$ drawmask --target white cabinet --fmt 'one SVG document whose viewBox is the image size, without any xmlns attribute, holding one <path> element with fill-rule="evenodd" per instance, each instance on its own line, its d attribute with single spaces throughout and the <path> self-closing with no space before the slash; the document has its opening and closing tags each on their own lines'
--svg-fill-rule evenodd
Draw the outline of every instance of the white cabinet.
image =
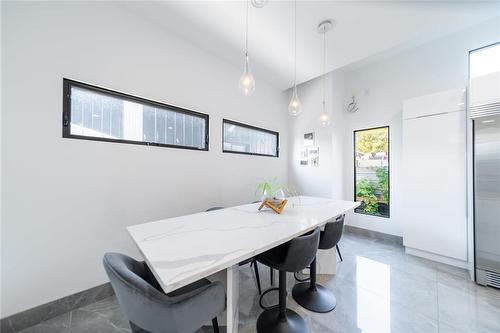
<svg viewBox="0 0 500 333">
<path fill-rule="evenodd" d="M 428 95 L 404 101 L 403 116 L 403 138 L 401 198 L 404 219 L 403 240 L 407 252 L 439 261 L 464 267 L 467 257 L 466 180 L 466 117 L 464 107 L 465 93 L 461 90 Z"/>
</svg>

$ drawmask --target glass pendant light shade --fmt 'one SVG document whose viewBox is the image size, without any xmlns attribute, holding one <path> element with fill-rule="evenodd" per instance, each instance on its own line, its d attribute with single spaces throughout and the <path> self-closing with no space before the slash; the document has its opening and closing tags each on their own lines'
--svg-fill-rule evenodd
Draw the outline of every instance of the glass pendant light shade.
<svg viewBox="0 0 500 333">
<path fill-rule="evenodd" d="M 328 127 L 330 125 L 331 121 L 329 115 L 325 112 L 323 112 L 320 116 L 320 123 L 321 127 Z"/>
<path fill-rule="evenodd" d="M 331 122 L 330 117 L 326 110 L 326 103 L 324 99 L 323 101 L 323 110 L 321 114 L 319 119 L 321 128 L 322 127 L 327 127 L 329 126 Z"/>
<path fill-rule="evenodd" d="M 297 88 L 295 84 L 294 86 L 293 93 L 288 108 L 289 114 L 292 116 L 296 116 L 300 114 L 302 110 L 302 106 L 297 94 Z"/>
<path fill-rule="evenodd" d="M 249 58 L 246 54 L 245 59 L 244 71 L 240 78 L 239 83 L 239 88 L 241 91 L 245 96 L 249 96 L 253 94 L 255 90 L 255 80 L 251 72 L 249 65 Z"/>
</svg>

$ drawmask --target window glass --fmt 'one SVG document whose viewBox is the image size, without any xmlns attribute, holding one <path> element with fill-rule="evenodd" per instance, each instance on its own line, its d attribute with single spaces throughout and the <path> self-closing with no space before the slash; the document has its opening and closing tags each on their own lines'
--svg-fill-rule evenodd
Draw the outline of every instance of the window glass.
<svg viewBox="0 0 500 333">
<path fill-rule="evenodd" d="M 356 201 L 361 202 L 361 206 L 355 209 L 355 212 L 376 216 L 389 217 L 390 213 L 389 160 L 389 127 L 382 127 L 370 129 L 354 131 L 354 142 L 355 162 L 354 173 L 355 187 L 354 192 Z"/>
<path fill-rule="evenodd" d="M 206 115 L 160 103 L 150 101 L 107 90 L 65 80 L 65 99 L 69 98 L 69 102 L 65 100 L 65 117 L 68 121 L 64 126 L 63 132 L 65 137 L 87 138 L 95 140 L 111 141 L 157 145 L 204 150 L 208 150 L 206 134 L 208 126 L 208 115 Z"/>
<path fill-rule="evenodd" d="M 500 43 L 494 45 L 477 50 L 470 53 L 470 78 L 472 79 L 481 76 L 487 75 L 496 72 L 500 72 Z"/>
<path fill-rule="evenodd" d="M 278 153 L 279 133 L 227 120 L 223 119 L 223 151 L 227 152 L 247 154 L 278 157 Z"/>
</svg>

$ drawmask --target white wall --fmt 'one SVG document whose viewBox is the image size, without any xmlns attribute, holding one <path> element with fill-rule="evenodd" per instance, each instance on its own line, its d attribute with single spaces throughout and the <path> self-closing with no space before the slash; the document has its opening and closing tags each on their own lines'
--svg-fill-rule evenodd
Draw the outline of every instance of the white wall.
<svg viewBox="0 0 500 333">
<path fill-rule="evenodd" d="M 359 214 L 351 214 L 346 220 L 347 224 L 390 234 L 401 236 L 405 213 L 415 213 L 401 211 L 400 204 L 401 194 L 398 181 L 400 173 L 402 110 L 402 101 L 409 98 L 450 89 L 466 88 L 468 73 L 468 51 L 500 40 L 500 24 L 498 18 L 479 25 L 389 57 L 378 57 L 376 62 L 363 61 L 363 65 L 356 67 L 351 65 L 343 74 L 339 71 L 328 74 L 328 100 L 332 101 L 332 124 L 330 128 L 319 130 L 320 168 L 301 168 L 299 164 L 300 150 L 302 146 L 301 136 L 305 132 L 318 129 L 318 120 L 321 97 L 321 78 L 315 79 L 298 87 L 304 110 L 297 120 L 291 122 L 290 181 L 306 194 L 339 197 L 350 200 L 354 197 L 353 178 L 353 130 L 390 125 L 390 167 L 391 217 L 387 219 Z M 353 94 L 358 98 L 359 111 L 353 114 L 347 113 L 344 109 Z M 332 166 L 340 160 L 341 166 Z M 341 194 L 333 192 L 341 188 Z M 337 142 L 342 146 L 331 146 Z"/>
<path fill-rule="evenodd" d="M 301 194 L 308 195 L 341 199 L 344 192 L 343 186 L 344 170 L 342 161 L 344 148 L 343 125 L 343 115 L 344 78 L 342 72 L 336 71 L 326 75 L 326 106 L 332 121 L 331 125 L 326 128 L 320 126 L 319 118 L 322 111 L 323 87 L 323 77 L 301 84 L 298 91 L 299 98 L 302 103 L 302 113 L 294 118 L 290 118 L 290 145 L 291 149 L 290 160 L 289 180 Z M 319 161 L 319 167 L 300 166 L 300 151 L 304 148 L 303 141 L 303 135 L 310 132 L 315 132 L 315 146 L 319 147 L 320 156 Z"/>
<path fill-rule="evenodd" d="M 253 201 L 256 183 L 266 177 L 277 177 L 280 182 L 287 181 L 287 102 L 280 91 L 257 79 L 256 94 L 250 98 L 243 97 L 236 88 L 241 69 L 233 67 L 198 48 L 107 3 L 26 3 L 2 2 L 2 81 L 9 83 L 2 86 L 2 206 L 2 318 L 9 315 L 100 284 L 107 281 L 101 263 L 102 255 L 108 250 L 138 255 L 125 230 L 125 226 L 200 211 L 214 205 L 234 205 Z M 210 115 L 210 151 L 206 152 L 122 144 L 62 139 L 62 77 L 72 78 L 117 90 L 193 109 Z M 272 129 L 281 132 L 281 158 L 273 158 L 221 153 L 221 121 L 224 117 Z"/>
<path fill-rule="evenodd" d="M 345 115 L 345 129 L 346 147 L 353 147 L 352 130 L 386 125 L 390 125 L 390 165 L 391 217 L 388 219 L 356 214 L 346 222 L 351 225 L 396 235 L 402 235 L 405 214 L 415 213 L 400 210 L 400 202 L 401 196 L 399 179 L 400 175 L 402 128 L 402 101 L 406 99 L 451 89 L 465 88 L 468 80 L 468 52 L 473 49 L 496 42 L 500 39 L 500 21 L 496 19 L 464 30 L 378 62 L 364 66 L 352 71 L 345 73 L 345 88 L 347 94 L 356 94 L 359 98 L 359 112 Z M 352 149 L 344 157 L 346 175 L 345 198 L 352 198 L 354 192 L 352 184 L 353 172 Z"/>
</svg>

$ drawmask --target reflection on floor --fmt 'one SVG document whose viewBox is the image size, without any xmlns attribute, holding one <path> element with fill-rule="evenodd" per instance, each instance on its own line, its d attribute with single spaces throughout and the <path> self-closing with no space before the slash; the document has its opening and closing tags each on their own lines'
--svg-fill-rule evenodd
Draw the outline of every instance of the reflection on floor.
<svg viewBox="0 0 500 333">
<path fill-rule="evenodd" d="M 320 276 L 319 281 L 335 293 L 338 303 L 336 310 L 326 314 L 315 314 L 301 308 L 289 297 L 287 304 L 305 318 L 312 332 L 482 332 L 500 332 L 500 290 L 478 286 L 469 280 L 465 271 L 452 267 L 405 255 L 402 247 L 348 233 L 343 236 L 340 246 L 344 261 L 338 264 L 338 274 L 334 276 Z M 130 332 L 127 321 L 113 297 L 73 311 L 27 329 L 22 333 L 45 332 L 57 333 L 62 332 Z M 240 332 L 255 332 L 255 321 L 261 311 L 258 305 L 258 297 L 252 272 L 249 266 L 241 267 L 240 308 Z M 268 270 L 260 266 L 263 288 L 269 287 Z M 208 327 L 199 332 L 213 332 Z M 289 281 L 290 289 L 294 282 L 290 277 Z M 274 302 L 272 292 L 268 297 Z"/>
</svg>

